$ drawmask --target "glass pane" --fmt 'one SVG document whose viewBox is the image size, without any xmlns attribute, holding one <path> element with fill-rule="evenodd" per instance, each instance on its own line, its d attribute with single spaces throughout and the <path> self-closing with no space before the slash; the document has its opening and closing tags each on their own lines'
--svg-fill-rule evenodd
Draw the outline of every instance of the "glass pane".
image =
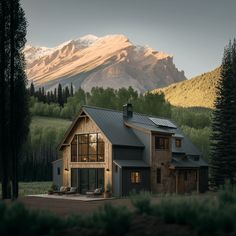
<svg viewBox="0 0 236 236">
<path fill-rule="evenodd" d="M 97 141 L 97 134 L 89 134 L 89 142 L 92 143 L 96 143 Z"/>
<path fill-rule="evenodd" d="M 79 143 L 88 143 L 88 135 L 86 134 L 81 135 L 77 136 L 79 137 Z"/>
<path fill-rule="evenodd" d="M 92 155 L 90 154 L 95 155 L 97 154 L 97 143 L 89 143 L 89 155 Z"/>
<path fill-rule="evenodd" d="M 99 163 L 100 162 L 104 162 L 104 155 L 100 155 L 99 153 L 98 158 Z"/>
<path fill-rule="evenodd" d="M 97 169 L 98 173 L 97 178 L 98 183 L 97 184 L 98 188 L 104 188 L 104 169 Z"/>
<path fill-rule="evenodd" d="M 89 162 L 97 162 L 97 155 L 90 155 L 89 158 Z"/>
<path fill-rule="evenodd" d="M 77 135 L 75 135 L 71 143 L 72 144 L 77 144 Z"/>
<path fill-rule="evenodd" d="M 104 155 L 104 151 L 105 147 L 104 148 L 104 143 L 98 143 L 98 154 Z"/>
<path fill-rule="evenodd" d="M 96 169 L 89 169 L 89 190 L 95 190 L 96 188 Z"/>
<path fill-rule="evenodd" d="M 86 144 L 79 144 L 78 151 L 80 156 L 81 155 L 86 155 L 87 157 L 88 153 L 88 145 Z"/>
<path fill-rule="evenodd" d="M 98 142 L 104 142 L 102 135 L 103 134 L 98 133 Z"/>
<path fill-rule="evenodd" d="M 78 169 L 72 168 L 71 171 L 71 187 L 78 187 Z"/>
</svg>

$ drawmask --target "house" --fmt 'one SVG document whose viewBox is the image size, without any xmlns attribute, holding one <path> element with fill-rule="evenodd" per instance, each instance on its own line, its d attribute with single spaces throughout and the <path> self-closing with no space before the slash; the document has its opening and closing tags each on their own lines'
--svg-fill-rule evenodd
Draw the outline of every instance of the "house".
<svg viewBox="0 0 236 236">
<path fill-rule="evenodd" d="M 180 194 L 193 191 L 200 192 L 205 192 L 208 188 L 208 165 L 201 157 L 200 152 L 171 120 L 134 113 L 131 104 L 123 105 L 123 112 L 119 111 L 95 107 L 83 106 L 78 115 L 68 130 L 58 148 L 62 153 L 62 158 L 53 163 L 53 180 L 55 184 L 69 186 L 78 187 L 80 193 L 84 193 L 89 190 L 93 190 L 98 187 L 111 188 L 114 195 L 117 196 L 128 195 L 130 191 L 134 190 L 138 191 L 145 190 L 155 193 L 167 193 L 167 192 Z"/>
</svg>

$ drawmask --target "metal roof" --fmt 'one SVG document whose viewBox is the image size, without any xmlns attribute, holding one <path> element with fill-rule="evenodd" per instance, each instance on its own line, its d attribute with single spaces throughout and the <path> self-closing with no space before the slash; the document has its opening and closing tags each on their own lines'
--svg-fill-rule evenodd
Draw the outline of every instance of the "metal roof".
<svg viewBox="0 0 236 236">
<path fill-rule="evenodd" d="M 176 168 L 192 168 L 207 167 L 208 165 L 204 160 L 200 158 L 197 160 L 196 161 L 191 159 L 190 157 L 185 157 L 185 159 L 182 155 L 182 157 L 172 157 L 171 166 L 174 166 Z"/>
<path fill-rule="evenodd" d="M 140 147 L 144 148 L 144 145 L 142 143 L 135 134 L 132 129 L 125 126 L 123 118 L 123 112 L 106 109 L 93 107 L 85 106 L 83 106 L 83 109 L 92 119 L 102 131 L 110 141 L 113 145 L 129 146 Z"/>
<path fill-rule="evenodd" d="M 180 128 L 174 128 L 174 126 L 177 127 L 174 123 L 168 119 L 161 118 L 155 117 L 151 117 L 153 118 L 164 121 L 168 124 L 173 124 L 171 128 L 169 127 L 158 126 L 151 120 L 149 116 L 137 113 L 133 113 L 132 117 L 128 119 L 123 117 L 123 112 L 119 111 L 101 108 L 88 106 L 83 106 L 79 114 L 83 111 L 92 119 L 106 136 L 113 145 L 126 146 L 145 148 L 144 144 L 141 142 L 132 129 L 135 127 L 139 127 L 150 132 L 157 132 L 164 133 L 172 135 L 172 152 L 178 154 L 184 153 L 187 155 L 201 155 L 201 153 L 183 133 Z M 73 127 L 77 121 L 79 117 L 79 115 L 72 124 L 70 128 L 67 132 L 63 141 L 59 146 L 66 145 L 66 138 L 71 132 Z M 176 148 L 175 143 L 175 137 L 182 137 L 182 144 L 181 148 Z"/>
<path fill-rule="evenodd" d="M 124 167 L 146 167 L 146 168 L 150 167 L 149 165 L 142 160 L 114 160 L 113 162 L 121 168 Z"/>
</svg>

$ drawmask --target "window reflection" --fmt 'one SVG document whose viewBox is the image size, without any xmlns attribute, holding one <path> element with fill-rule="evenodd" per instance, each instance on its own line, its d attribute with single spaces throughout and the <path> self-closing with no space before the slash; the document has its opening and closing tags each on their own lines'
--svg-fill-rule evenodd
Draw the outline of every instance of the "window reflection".
<svg viewBox="0 0 236 236">
<path fill-rule="evenodd" d="M 104 151 L 105 147 L 103 138 L 101 134 L 97 133 L 93 133 L 91 134 L 83 134 L 75 135 L 71 143 L 71 161 L 74 162 L 103 162 L 104 160 Z"/>
</svg>

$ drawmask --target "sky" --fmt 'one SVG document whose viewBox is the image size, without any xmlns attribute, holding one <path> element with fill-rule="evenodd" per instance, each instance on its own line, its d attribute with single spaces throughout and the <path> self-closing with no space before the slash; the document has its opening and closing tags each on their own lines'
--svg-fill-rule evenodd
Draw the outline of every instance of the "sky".
<svg viewBox="0 0 236 236">
<path fill-rule="evenodd" d="M 227 43 L 236 36 L 236 0 L 21 0 L 26 16 L 28 23 L 27 43 L 38 46 L 54 47 L 61 43 L 71 39 L 75 39 L 88 34 L 92 34 L 100 37 L 110 34 L 124 34 L 134 43 L 140 45 L 147 45 L 158 51 L 164 51 L 174 57 L 174 62 L 179 70 L 184 70 L 187 78 L 193 77 L 212 70 L 219 66 L 221 62 L 224 48 Z"/>
</svg>

